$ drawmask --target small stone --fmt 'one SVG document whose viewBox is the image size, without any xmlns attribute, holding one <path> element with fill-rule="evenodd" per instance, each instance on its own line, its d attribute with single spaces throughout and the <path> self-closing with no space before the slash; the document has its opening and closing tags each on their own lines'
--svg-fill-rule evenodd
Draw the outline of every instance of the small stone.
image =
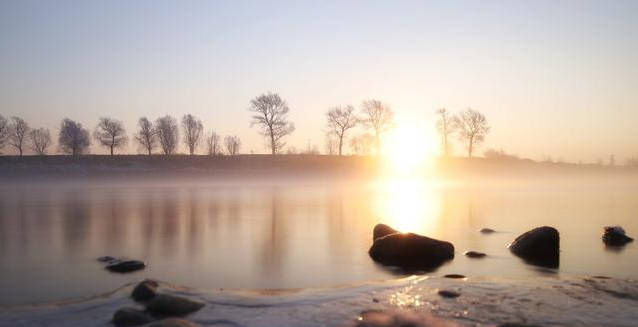
<svg viewBox="0 0 638 327">
<path fill-rule="evenodd" d="M 380 301 L 376 298 L 374 298 L 371 300 L 375 303 L 378 303 Z"/>
<path fill-rule="evenodd" d="M 486 234 L 490 234 L 495 232 L 496 231 L 490 228 L 483 228 L 478 231 L 481 233 Z"/>
<path fill-rule="evenodd" d="M 486 254 L 481 252 L 473 251 L 467 251 L 463 253 L 465 254 L 464 255 L 470 258 L 482 258 L 486 256 Z"/>
<path fill-rule="evenodd" d="M 157 321 L 154 322 L 148 325 L 145 326 L 147 327 L 196 327 L 200 326 L 196 324 L 186 320 L 177 318 L 168 318 L 170 319 L 165 319 Z"/>
<path fill-rule="evenodd" d="M 369 251 L 370 257 L 375 261 L 384 265 L 395 266 L 405 269 L 432 269 L 441 265 L 446 261 L 451 260 L 454 256 L 454 246 L 449 242 L 434 239 L 411 233 L 397 233 L 384 236 L 375 240 Z"/>
<path fill-rule="evenodd" d="M 459 274 L 447 274 L 443 276 L 446 278 L 459 279 L 467 278 L 466 277 L 466 276 Z"/>
<path fill-rule="evenodd" d="M 603 233 L 602 238 L 603 242 L 608 246 L 622 246 L 628 243 L 633 241 L 633 239 L 627 236 L 624 229 L 620 226 L 606 226 Z"/>
<path fill-rule="evenodd" d="M 125 307 L 120 309 L 116 311 L 113 317 L 113 323 L 117 326 L 137 326 L 146 324 L 152 321 L 151 320 L 144 311 L 129 307 Z"/>
<path fill-rule="evenodd" d="M 154 314 L 169 316 L 183 316 L 201 309 L 206 304 L 179 296 L 164 294 L 157 294 L 147 305 L 147 309 Z"/>
<path fill-rule="evenodd" d="M 454 291 L 448 290 L 439 290 L 438 293 L 440 296 L 448 298 L 455 298 L 460 296 L 460 293 Z"/>
<path fill-rule="evenodd" d="M 116 258 L 109 256 L 102 256 L 97 258 L 97 261 L 105 263 L 109 263 L 117 260 Z"/>
<path fill-rule="evenodd" d="M 157 282 L 152 280 L 146 279 L 138 284 L 133 290 L 131 296 L 135 301 L 147 301 L 152 299 L 156 294 L 157 287 L 159 286 Z"/>
<path fill-rule="evenodd" d="M 110 271 L 114 272 L 123 273 L 135 271 L 140 270 L 145 268 L 145 263 L 141 261 L 137 260 L 125 260 L 123 261 L 116 261 L 107 265 L 105 268 Z"/>
</svg>

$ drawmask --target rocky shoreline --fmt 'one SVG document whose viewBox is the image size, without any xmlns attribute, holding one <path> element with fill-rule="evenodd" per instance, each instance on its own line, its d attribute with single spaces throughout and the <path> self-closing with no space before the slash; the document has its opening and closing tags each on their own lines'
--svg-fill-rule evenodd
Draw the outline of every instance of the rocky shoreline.
<svg viewBox="0 0 638 327">
<path fill-rule="evenodd" d="M 573 276 L 549 275 L 545 277 L 525 278 L 475 277 L 449 278 L 442 276 L 422 276 L 337 288 L 278 291 L 256 290 L 195 290 L 158 282 L 158 288 L 162 294 L 184 298 L 203 305 L 199 310 L 180 318 L 194 325 L 209 326 L 399 326 L 401 322 L 410 321 L 416 326 L 461 326 L 633 326 L 638 319 L 638 281 L 600 276 Z M 0 326 L 30 326 L 49 325 L 98 326 L 113 325 L 113 314 L 123 307 L 139 310 L 144 308 L 130 297 L 136 284 L 132 283 L 112 292 L 84 300 L 0 309 Z M 456 297 L 446 297 L 439 294 L 443 291 L 458 293 Z"/>
</svg>

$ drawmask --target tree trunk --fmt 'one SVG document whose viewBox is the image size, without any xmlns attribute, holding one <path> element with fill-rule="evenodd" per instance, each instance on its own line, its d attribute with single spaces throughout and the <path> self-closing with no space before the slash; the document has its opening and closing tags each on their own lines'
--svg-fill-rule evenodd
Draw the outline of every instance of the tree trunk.
<svg viewBox="0 0 638 327">
<path fill-rule="evenodd" d="M 114 147 L 112 144 L 110 147 L 110 155 L 113 156 L 114 154 Z"/>
<path fill-rule="evenodd" d="M 381 149 L 380 142 L 380 138 L 378 130 L 375 130 L 375 139 L 377 152 L 377 156 L 380 155 Z"/>
<path fill-rule="evenodd" d="M 339 156 L 343 155 L 342 154 L 342 149 L 343 135 L 340 135 L 339 142 Z"/>
<path fill-rule="evenodd" d="M 149 148 L 151 147 L 147 148 L 148 152 L 148 155 L 151 156 L 151 148 Z"/>
<path fill-rule="evenodd" d="M 274 136 L 272 130 L 270 131 L 271 141 L 271 149 L 272 155 L 275 155 L 276 153 L 276 148 Z"/>
<path fill-rule="evenodd" d="M 470 158 L 472 158 L 473 144 L 473 138 L 471 138 L 469 139 L 468 156 Z"/>
</svg>

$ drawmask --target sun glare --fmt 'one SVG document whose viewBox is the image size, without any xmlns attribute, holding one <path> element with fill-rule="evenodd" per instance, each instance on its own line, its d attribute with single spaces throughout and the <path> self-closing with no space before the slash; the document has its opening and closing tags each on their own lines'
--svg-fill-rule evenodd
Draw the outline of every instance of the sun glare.
<svg viewBox="0 0 638 327">
<path fill-rule="evenodd" d="M 385 144 L 385 154 L 388 163 L 393 173 L 408 174 L 416 173 L 430 164 L 438 152 L 436 138 L 432 130 L 424 126 L 417 125 L 410 122 L 400 122 L 395 129 L 388 133 Z"/>
</svg>

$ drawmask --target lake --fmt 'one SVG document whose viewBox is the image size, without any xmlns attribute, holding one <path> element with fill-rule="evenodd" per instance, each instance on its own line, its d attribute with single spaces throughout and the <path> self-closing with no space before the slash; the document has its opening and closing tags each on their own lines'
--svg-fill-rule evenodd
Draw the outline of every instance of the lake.
<svg viewBox="0 0 638 327">
<path fill-rule="evenodd" d="M 38 303 L 88 297 L 115 289 L 126 283 L 150 277 L 174 284 L 201 289 L 288 289 L 345 286 L 368 281 L 386 280 L 403 276 L 400 272 L 374 263 L 366 254 L 372 242 L 372 228 L 381 221 L 403 231 L 409 231 L 452 242 L 456 249 L 456 258 L 428 274 L 437 275 L 456 273 L 468 275 L 529 276 L 550 276 L 554 274 L 585 274 L 638 278 L 637 247 L 632 243 L 622 249 L 610 250 L 602 244 L 600 237 L 604 225 L 622 225 L 631 237 L 638 235 L 638 185 L 634 181 L 522 182 L 448 182 L 420 179 L 399 178 L 373 181 L 308 180 L 251 182 L 194 180 L 161 183 L 144 181 L 37 183 L 26 185 L 4 185 L 0 189 L 0 306 Z M 561 233 L 561 252 L 559 269 L 550 269 L 529 265 L 511 254 L 506 247 L 518 234 L 541 225 L 554 225 Z M 146 270 L 128 274 L 109 273 L 95 258 L 105 255 L 130 257 L 147 261 Z M 487 252 L 488 258 L 467 259 L 462 253 L 467 250 Z M 494 228 L 498 233 L 486 235 L 477 231 L 484 227 Z"/>
</svg>

